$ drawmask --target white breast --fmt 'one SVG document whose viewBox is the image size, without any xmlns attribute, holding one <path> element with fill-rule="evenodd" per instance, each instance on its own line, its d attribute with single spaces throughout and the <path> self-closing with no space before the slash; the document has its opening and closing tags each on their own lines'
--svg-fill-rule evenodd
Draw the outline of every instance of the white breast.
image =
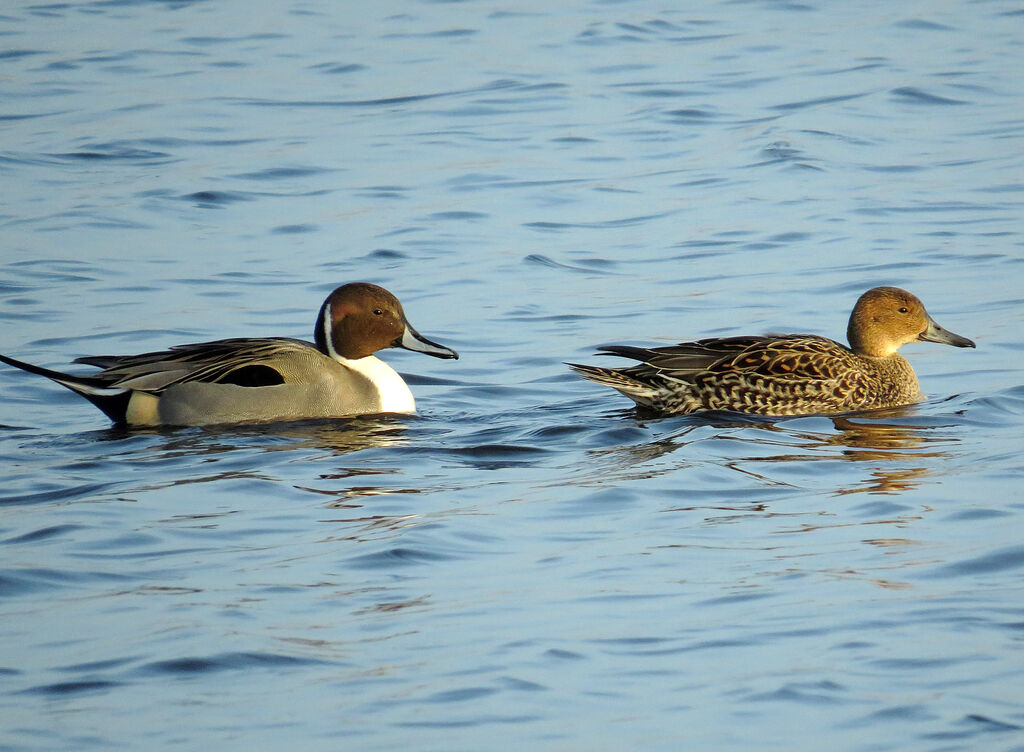
<svg viewBox="0 0 1024 752">
<path fill-rule="evenodd" d="M 415 413 L 415 402 L 411 391 L 398 373 L 383 361 L 371 355 L 363 358 L 350 360 L 341 358 L 337 358 L 343 365 L 362 374 L 372 381 L 377 388 L 382 412 L 399 413 Z"/>
</svg>

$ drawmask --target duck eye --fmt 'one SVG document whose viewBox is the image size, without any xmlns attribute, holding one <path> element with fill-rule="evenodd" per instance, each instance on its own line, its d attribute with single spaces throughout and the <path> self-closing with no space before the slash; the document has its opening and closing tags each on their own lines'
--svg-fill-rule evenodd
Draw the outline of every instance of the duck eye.
<svg viewBox="0 0 1024 752">
<path fill-rule="evenodd" d="M 897 310 L 902 314 L 905 314 L 909 312 L 908 308 L 904 306 L 905 307 L 901 307 Z"/>
<path fill-rule="evenodd" d="M 383 311 L 378 308 L 373 310 L 373 314 L 377 316 L 381 316 L 383 315 Z"/>
</svg>

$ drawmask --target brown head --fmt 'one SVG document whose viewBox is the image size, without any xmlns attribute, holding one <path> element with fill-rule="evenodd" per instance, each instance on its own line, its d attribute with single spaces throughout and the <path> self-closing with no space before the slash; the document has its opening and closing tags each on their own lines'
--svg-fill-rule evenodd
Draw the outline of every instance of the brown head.
<svg viewBox="0 0 1024 752">
<path fill-rule="evenodd" d="M 902 345 L 917 341 L 930 341 L 948 344 L 959 347 L 975 347 L 974 342 L 944 329 L 931 318 L 918 298 L 905 290 L 893 287 L 878 287 L 865 292 L 858 300 L 850 316 L 847 335 L 851 348 L 858 354 L 874 357 L 886 357 L 895 353 Z"/>
<path fill-rule="evenodd" d="M 424 338 L 408 323 L 401 305 L 395 296 L 383 288 L 373 284 L 360 282 L 343 285 L 332 292 L 321 307 L 315 330 L 315 341 L 319 350 L 330 357 L 353 360 L 369 356 L 381 349 L 399 347 L 443 358 L 459 358 L 455 351 Z"/>
</svg>

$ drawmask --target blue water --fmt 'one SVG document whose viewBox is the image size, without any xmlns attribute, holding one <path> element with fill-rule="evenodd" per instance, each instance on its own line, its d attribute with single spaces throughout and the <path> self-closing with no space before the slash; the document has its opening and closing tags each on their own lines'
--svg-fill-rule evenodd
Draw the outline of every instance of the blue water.
<svg viewBox="0 0 1024 752">
<path fill-rule="evenodd" d="M 207 430 L 121 431 L 71 392 L 5 366 L 0 377 L 0 749 L 607 750 L 1024 750 L 1024 344 L 1024 14 L 1016 3 L 731 2 L 381 3 L 123 1 L 14 3 L 0 11 L 0 352 L 58 369 L 81 355 L 135 352 L 232 335 L 309 337 L 322 297 L 343 281 L 372 280 L 397 293 L 418 331 L 461 352 L 459 362 L 385 352 L 416 393 L 420 415 Z M 801 330 L 841 338 L 855 297 L 879 283 L 910 288 L 942 325 L 977 342 L 977 351 L 922 344 L 905 347 L 931 400 L 911 408 L 852 418 L 747 419 L 729 415 L 638 420 L 622 396 L 571 375 L 562 361 L 592 362 L 595 345 L 668 343 L 705 336 Z"/>
</svg>

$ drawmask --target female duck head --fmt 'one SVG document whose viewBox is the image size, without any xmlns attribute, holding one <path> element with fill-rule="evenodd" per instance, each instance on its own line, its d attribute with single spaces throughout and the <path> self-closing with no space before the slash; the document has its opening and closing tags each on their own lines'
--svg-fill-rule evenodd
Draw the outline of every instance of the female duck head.
<svg viewBox="0 0 1024 752">
<path fill-rule="evenodd" d="M 852 350 L 858 354 L 874 357 L 887 357 L 893 355 L 902 345 L 916 341 L 932 341 L 960 347 L 975 347 L 974 342 L 944 329 L 932 319 L 919 299 L 907 291 L 893 287 L 878 287 L 867 291 L 859 298 L 851 314 L 848 326 L 847 335 Z"/>
</svg>

